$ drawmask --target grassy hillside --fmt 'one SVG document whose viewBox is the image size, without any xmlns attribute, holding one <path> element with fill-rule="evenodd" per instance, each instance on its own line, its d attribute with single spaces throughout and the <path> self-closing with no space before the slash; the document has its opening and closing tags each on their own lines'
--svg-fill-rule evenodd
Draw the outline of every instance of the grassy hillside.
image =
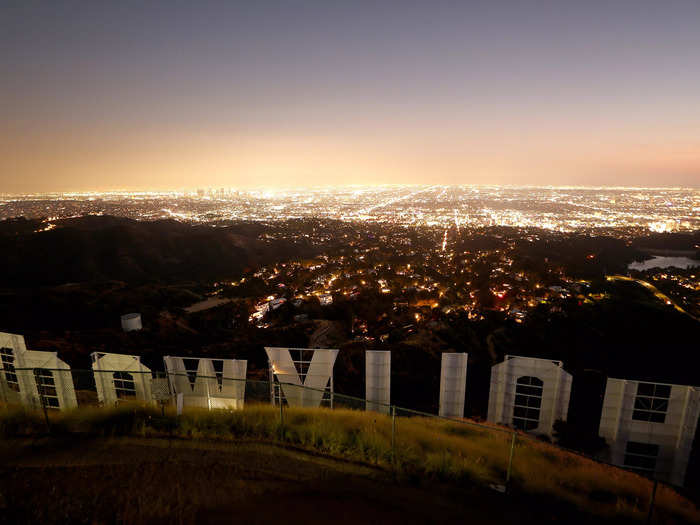
<svg viewBox="0 0 700 525">
<path fill-rule="evenodd" d="M 390 417 L 370 412 L 338 409 L 284 409 L 284 423 L 280 424 L 279 409 L 264 405 L 248 405 L 245 410 L 235 412 L 191 410 L 180 417 L 135 407 L 110 410 L 100 409 L 51 414 L 51 435 L 137 436 L 144 438 L 177 438 L 197 440 L 282 442 L 311 451 L 373 465 L 393 474 L 398 481 L 412 483 L 435 482 L 460 487 L 486 486 L 504 483 L 510 448 L 510 436 L 505 433 L 445 420 L 416 417 L 397 417 L 392 449 L 392 421 Z M 629 472 L 603 465 L 520 435 L 515 450 L 510 488 L 511 494 L 530 497 L 539 504 L 561 506 L 606 519 L 644 520 L 652 485 L 648 480 Z M 657 495 L 656 523 L 700 522 L 700 513 L 694 505 L 674 491 L 660 486 Z M 43 435 L 47 428 L 42 414 L 19 411 L 3 411 L 0 417 L 0 434 L 6 438 Z"/>
<path fill-rule="evenodd" d="M 331 519 L 334 525 L 353 525 L 359 523 L 395 524 L 460 523 L 467 517 L 471 525 L 513 524 L 526 525 L 559 522 L 581 525 L 590 523 L 590 515 L 576 512 L 573 508 L 535 503 L 532 498 L 501 494 L 485 488 L 437 482 L 411 483 L 397 481 L 391 471 L 273 443 L 237 441 L 233 443 L 208 441 L 126 437 L 116 438 L 83 437 L 73 435 L 66 437 L 0 440 L 0 503 L 4 503 L 0 517 L 2 524 L 148 524 L 221 523 L 326 525 Z"/>
</svg>

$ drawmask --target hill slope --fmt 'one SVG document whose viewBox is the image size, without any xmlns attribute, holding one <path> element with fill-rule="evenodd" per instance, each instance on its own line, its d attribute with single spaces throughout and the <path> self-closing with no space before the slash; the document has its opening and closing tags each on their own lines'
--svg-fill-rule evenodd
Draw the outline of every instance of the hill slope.
<svg viewBox="0 0 700 525">
<path fill-rule="evenodd" d="M 0 249 L 4 255 L 0 260 L 0 286 L 14 287 L 51 285 L 90 281 L 119 280 L 128 282 L 213 280 L 237 277 L 245 269 L 267 261 L 314 252 L 310 246 L 283 241 L 263 242 L 257 238 L 263 226 L 241 225 L 218 228 L 185 224 L 173 220 L 143 221 L 107 216 L 88 216 L 54 221 L 52 230 L 40 231 L 33 229 L 47 226 L 36 221 L 13 220 L 0 222 Z"/>
<path fill-rule="evenodd" d="M 67 448 L 59 449 L 53 439 L 43 448 L 16 438 L 36 437 L 47 430 L 40 413 L 2 411 L 0 433 L 7 439 L 1 447 L 5 468 L 0 470 L 0 491 L 18 502 L 26 500 L 30 506 L 17 505 L 29 518 L 63 515 L 75 505 L 89 511 L 83 519 L 101 519 L 106 506 L 132 513 L 122 518 L 135 521 L 136 516 L 164 519 L 170 511 L 182 512 L 183 521 L 202 512 L 228 512 L 241 503 L 253 516 L 275 517 L 296 523 L 311 517 L 321 522 L 333 514 L 347 514 L 353 523 L 366 514 L 380 522 L 427 522 L 456 520 L 459 515 L 469 515 L 477 523 L 527 523 L 550 522 L 587 523 L 591 521 L 638 522 L 646 518 L 652 483 L 636 474 L 592 461 L 523 436 L 518 437 L 507 498 L 487 488 L 505 482 L 511 436 L 502 431 L 434 418 L 398 416 L 395 421 L 378 413 L 344 409 L 285 409 L 282 425 L 277 407 L 247 403 L 245 410 L 208 412 L 192 409 L 178 417 L 138 408 L 82 410 L 51 414 L 51 433 Z M 655 511 L 657 523 L 700 522 L 700 512 L 692 503 L 667 487 L 659 486 Z M 146 436 L 136 452 L 122 452 L 119 442 L 102 442 L 99 436 Z M 229 450 L 230 457 L 215 461 L 204 452 L 180 454 L 180 446 L 201 450 Z M 297 460 L 277 451 L 279 446 L 295 448 Z M 248 456 L 244 453 L 249 443 L 258 443 L 259 450 Z M 46 487 L 53 497 L 47 499 L 36 487 Z M 133 494 L 135 509 L 123 503 Z M 241 500 L 231 496 L 231 491 L 247 496 Z M 384 519 L 379 519 L 386 510 L 393 509 Z M 157 451 L 152 447 L 165 447 L 167 452 Z"/>
</svg>

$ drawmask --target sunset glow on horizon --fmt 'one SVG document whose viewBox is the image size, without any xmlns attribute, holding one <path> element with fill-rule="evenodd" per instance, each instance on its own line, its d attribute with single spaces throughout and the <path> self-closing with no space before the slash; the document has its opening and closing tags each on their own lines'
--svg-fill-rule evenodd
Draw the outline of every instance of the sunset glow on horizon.
<svg viewBox="0 0 700 525">
<path fill-rule="evenodd" d="M 323 2 L 276 2 L 275 8 L 212 2 L 185 5 L 94 2 L 72 13 L 69 5 L 43 5 L 26 2 L 3 8 L 0 59 L 4 80 L 0 95 L 5 110 L 0 127 L 0 193 L 60 192 L 213 187 L 276 187 L 363 184 L 470 184 L 700 187 L 700 30 L 700 2 L 662 2 L 521 3 L 388 2 L 377 5 Z"/>
</svg>

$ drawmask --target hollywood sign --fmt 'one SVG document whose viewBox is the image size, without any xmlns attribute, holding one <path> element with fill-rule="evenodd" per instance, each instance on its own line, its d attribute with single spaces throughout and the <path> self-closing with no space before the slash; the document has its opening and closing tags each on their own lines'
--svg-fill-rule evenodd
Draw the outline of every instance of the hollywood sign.
<svg viewBox="0 0 700 525">
<path fill-rule="evenodd" d="M 608 378 L 600 424 L 600 434 L 610 446 L 606 459 L 614 464 L 639 471 L 682 486 L 700 413 L 700 389 L 696 387 Z M 537 434 L 552 436 L 554 422 L 567 419 L 573 378 L 559 361 L 507 355 L 502 362 L 492 366 L 487 421 Z M 78 407 L 70 367 L 53 352 L 28 350 L 21 335 L 0 333 L 0 401 L 37 408 L 65 410 Z M 170 399 L 179 398 L 182 406 L 210 409 L 240 409 L 244 407 L 247 365 L 245 360 L 164 356 L 164 362 Z M 333 371 L 339 350 L 265 347 L 269 365 L 271 403 L 298 407 L 333 406 Z M 91 356 L 98 402 L 107 407 L 129 399 L 151 404 L 156 396 L 153 374 L 137 356 L 94 352 Z M 464 418 L 468 355 L 464 353 L 443 353 L 441 362 L 439 412 L 442 417 Z M 365 409 L 388 413 L 390 408 L 391 354 L 385 351 L 367 351 L 365 366 Z"/>
</svg>

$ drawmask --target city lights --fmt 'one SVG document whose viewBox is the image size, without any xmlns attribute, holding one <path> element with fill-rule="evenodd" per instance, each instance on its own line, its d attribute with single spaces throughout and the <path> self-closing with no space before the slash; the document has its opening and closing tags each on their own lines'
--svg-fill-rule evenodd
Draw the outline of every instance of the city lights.
<svg viewBox="0 0 700 525">
<path fill-rule="evenodd" d="M 384 223 L 410 227 L 427 226 L 444 228 L 441 250 L 446 251 L 452 236 L 450 228 L 508 227 L 529 228 L 563 232 L 616 229 L 655 232 L 693 231 L 700 228 L 700 190 L 690 189 L 481 186 L 433 186 L 391 185 L 371 187 L 322 187 L 267 190 L 243 190 L 226 188 L 163 192 L 103 192 L 0 196 L 0 218 L 21 216 L 38 218 L 46 217 L 47 228 L 52 221 L 89 214 L 126 216 L 142 220 L 171 219 L 195 223 L 221 223 L 233 221 L 258 221 L 265 222 L 292 219 L 317 218 L 355 222 Z"/>
</svg>

